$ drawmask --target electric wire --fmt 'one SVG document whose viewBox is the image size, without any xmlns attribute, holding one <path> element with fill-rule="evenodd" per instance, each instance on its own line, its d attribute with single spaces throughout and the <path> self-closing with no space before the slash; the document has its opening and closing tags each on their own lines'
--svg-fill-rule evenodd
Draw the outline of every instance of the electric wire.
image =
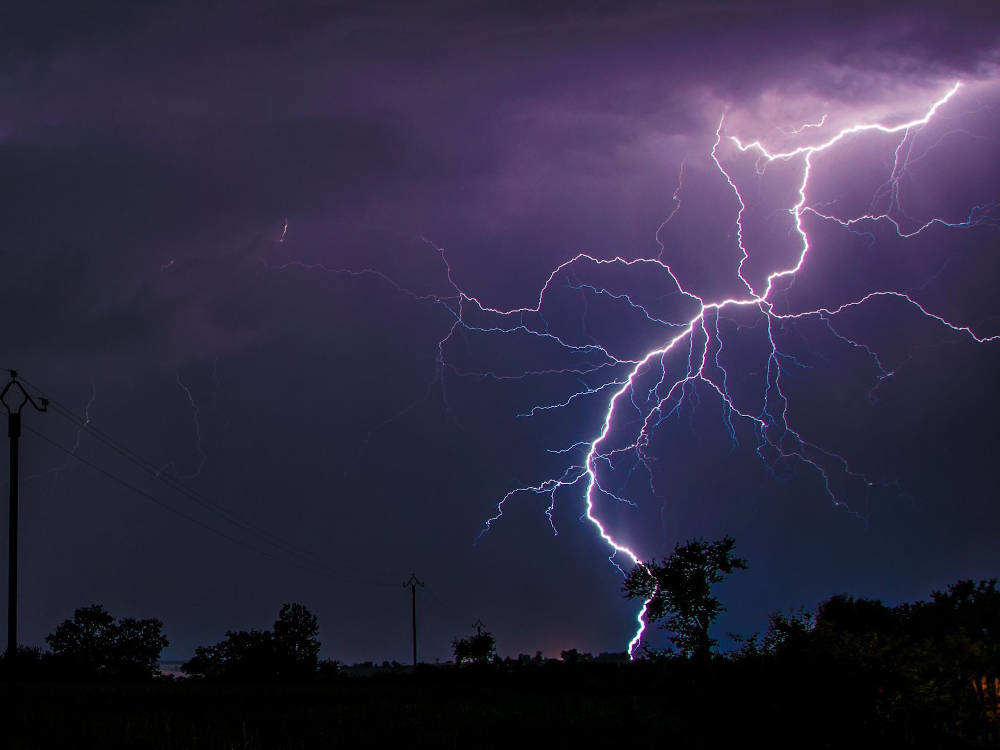
<svg viewBox="0 0 1000 750">
<path fill-rule="evenodd" d="M 138 467 L 155 479 L 190 499 L 201 506 L 218 513 L 234 524 L 256 535 L 273 546 L 309 559 L 310 556 L 285 540 L 235 515 L 223 506 L 207 498 L 185 485 L 168 473 L 159 469 L 151 462 L 132 451 L 93 425 L 57 402 L 50 400 L 50 405 L 56 413 L 70 421 L 77 427 L 87 432 L 94 438 Z"/>
<path fill-rule="evenodd" d="M 135 485 L 111 471 L 87 459 L 28 425 L 22 428 L 50 446 L 62 452 L 132 492 L 137 494 L 181 518 L 203 529 L 216 534 L 235 544 L 264 557 L 293 566 L 305 571 L 331 578 L 342 579 L 343 575 L 316 564 L 308 564 L 290 557 L 282 557 L 240 538 L 227 533 L 165 502 L 153 494 Z M 390 584 L 378 581 L 355 578 L 356 582 L 379 587 L 395 587 Z"/>
<path fill-rule="evenodd" d="M 467 620 L 471 621 L 471 617 L 466 617 L 467 613 L 463 606 L 463 614 L 459 612 L 439 597 L 430 586 L 425 583 L 423 588 L 429 595 L 432 601 L 438 605 L 440 614 L 457 623 L 461 622 L 465 625 Z"/>
<path fill-rule="evenodd" d="M 302 558 L 307 564 L 318 571 L 325 570 L 325 565 L 309 553 L 303 550 L 291 542 L 236 515 L 222 505 L 187 486 L 177 479 L 94 425 L 92 421 L 75 413 L 72 409 L 56 399 L 50 397 L 47 402 L 54 412 L 88 434 L 138 467 L 158 481 L 189 499 L 207 510 L 218 514 L 234 525 L 253 534 L 279 551 Z M 37 391 L 44 392 L 39 386 L 19 376 L 22 382 Z M 392 587 L 390 583 L 368 581 L 366 583 L 382 587 Z M 79 458 L 73 452 L 68 455 Z"/>
</svg>

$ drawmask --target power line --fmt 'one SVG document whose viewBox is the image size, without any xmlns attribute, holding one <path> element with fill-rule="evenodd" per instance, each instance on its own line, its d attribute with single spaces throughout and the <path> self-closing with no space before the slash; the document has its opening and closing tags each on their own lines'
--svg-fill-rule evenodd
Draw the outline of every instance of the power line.
<svg viewBox="0 0 1000 750">
<path fill-rule="evenodd" d="M 91 434 L 94 438 L 132 463 L 160 482 L 205 508 L 218 513 L 234 524 L 256 535 L 276 548 L 311 559 L 309 554 L 295 547 L 292 543 L 237 516 L 220 504 L 213 501 L 183 484 L 173 476 L 159 469 L 149 461 L 56 402 L 52 401 L 55 413 L 71 421 L 78 427 Z M 317 562 L 312 558 L 310 562 Z"/>
<path fill-rule="evenodd" d="M 78 442 L 70 449 L 29 426 L 26 430 L 47 444 L 132 492 L 197 526 L 261 556 L 316 574 L 341 580 L 344 574 L 331 571 L 315 558 L 292 543 L 236 515 L 219 503 L 191 488 L 126 445 L 100 429 L 87 417 L 81 417 L 71 408 L 55 399 L 49 399 L 52 410 L 75 426 L 79 434 L 84 432 L 165 486 L 205 509 L 218 515 L 235 526 L 256 536 L 282 555 L 263 549 L 250 541 L 228 533 L 167 503 L 160 497 L 136 485 L 98 464 L 77 454 Z M 414 576 L 403 585 L 411 588 L 413 640 L 413 658 L 416 665 L 416 587 L 425 585 Z M 428 590 L 432 598 L 454 622 L 466 621 L 466 617 L 459 615 L 432 591 Z M 394 587 L 393 584 L 354 577 L 357 582 L 384 588 Z M 37 385 L 23 381 L 35 390 L 42 391 Z"/>
<path fill-rule="evenodd" d="M 281 557 L 258 547 L 247 541 L 231 535 L 184 512 L 166 503 L 151 493 L 138 487 L 95 463 L 78 455 L 71 450 L 32 428 L 25 425 L 24 429 L 54 448 L 61 451 L 120 485 L 174 514 L 206 530 L 216 534 L 236 544 L 267 558 L 291 565 L 312 573 L 332 577 L 339 577 L 332 571 L 318 566 L 308 565 L 288 557 Z M 395 587 L 391 584 L 355 578 L 358 582 L 381 587 Z"/>
<path fill-rule="evenodd" d="M 461 613 L 443 600 L 436 594 L 433 588 L 425 584 L 425 589 L 433 601 L 437 603 L 445 615 L 455 622 L 465 622 L 469 619 L 466 612 Z"/>
<path fill-rule="evenodd" d="M 263 541 L 280 551 L 303 558 L 313 569 L 320 570 L 324 568 L 323 563 L 291 542 L 236 515 L 223 506 L 184 484 L 176 478 L 160 469 L 150 461 L 95 426 L 92 421 L 78 415 L 69 407 L 57 400 L 49 398 L 49 402 L 55 412 L 89 434 L 97 440 L 129 461 L 158 481 L 208 510 L 217 513 L 233 524 L 257 536 Z M 365 583 L 382 587 L 393 587 L 390 583 L 365 581 Z M 60 446 L 56 447 L 85 463 L 77 454 Z M 37 390 L 42 390 L 37 385 L 24 381 Z"/>
</svg>

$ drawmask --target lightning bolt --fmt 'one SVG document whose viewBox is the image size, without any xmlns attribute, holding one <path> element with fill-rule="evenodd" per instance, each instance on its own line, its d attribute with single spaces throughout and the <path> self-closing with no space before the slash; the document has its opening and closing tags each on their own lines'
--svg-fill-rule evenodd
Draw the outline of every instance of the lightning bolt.
<svg viewBox="0 0 1000 750">
<path fill-rule="evenodd" d="M 938 325 L 980 344 L 999 340 L 1000 334 L 982 333 L 931 310 L 906 291 L 879 289 L 837 305 L 803 310 L 777 309 L 775 298 L 789 286 L 804 265 L 813 247 L 803 219 L 808 215 L 854 233 L 876 224 L 891 225 L 899 239 L 910 239 L 935 226 L 957 229 L 998 224 L 995 204 L 973 206 L 960 221 L 937 217 L 916 223 L 902 209 L 900 184 L 908 166 L 914 162 L 914 142 L 923 127 L 961 90 L 958 81 L 925 108 L 922 116 L 901 123 L 861 122 L 843 128 L 817 143 L 781 151 L 769 149 L 761 140 L 745 141 L 726 133 L 726 115 L 719 119 L 709 157 L 736 200 L 735 243 L 740 255 L 734 273 L 742 288 L 737 296 L 709 300 L 686 288 L 665 258 L 668 251 L 659 234 L 680 210 L 685 171 L 682 163 L 670 213 L 653 236 L 660 251 L 655 258 L 602 258 L 582 252 L 554 267 L 530 306 L 498 308 L 461 288 L 444 249 L 425 239 L 441 259 L 449 290 L 443 294 L 414 292 L 380 271 L 339 269 L 293 261 L 274 269 L 296 267 L 356 276 L 374 275 L 401 294 L 445 308 L 452 321 L 437 345 L 437 379 L 444 395 L 445 374 L 503 379 L 551 375 L 574 377 L 582 387 L 551 403 L 536 404 L 518 416 L 528 419 L 582 402 L 604 404 L 598 433 L 548 453 L 567 458 L 561 469 L 537 482 L 513 488 L 500 498 L 476 539 L 491 531 L 502 518 L 505 505 L 521 494 L 541 496 L 547 500 L 545 512 L 554 534 L 559 534 L 553 518 L 557 497 L 564 489 L 582 493 L 583 516 L 609 550 L 609 561 L 624 575 L 626 566 L 642 565 L 640 554 L 611 532 L 599 509 L 606 503 L 634 504 L 609 482 L 620 467 L 645 468 L 654 497 L 660 496 L 654 484 L 652 438 L 659 426 L 697 405 L 701 392 L 717 398 L 734 448 L 739 444 L 735 423 L 749 424 L 756 439 L 756 454 L 772 474 L 788 463 L 799 463 L 816 474 L 828 500 L 850 512 L 847 499 L 851 487 L 869 488 L 880 484 L 851 468 L 846 458 L 808 439 L 792 422 L 784 375 L 791 369 L 809 367 L 782 349 L 782 327 L 803 319 L 818 320 L 835 339 L 864 353 L 872 363 L 878 385 L 893 375 L 873 348 L 840 332 L 835 322 L 842 313 L 881 300 L 903 304 Z M 792 257 L 755 283 L 746 271 L 753 252 L 743 227 L 748 202 L 727 162 L 743 154 L 754 157 L 758 175 L 777 162 L 796 164 L 799 176 L 793 204 L 786 209 L 797 248 Z M 808 196 L 815 155 L 839 149 L 851 140 L 875 133 L 898 137 L 888 178 L 871 205 L 887 199 L 888 208 L 842 217 L 811 203 Z M 550 299 L 571 292 L 621 306 L 664 333 L 658 343 L 639 357 L 600 342 L 585 331 L 574 335 L 558 333 L 546 310 Z M 554 347 L 569 359 L 569 363 L 508 371 L 460 368 L 448 360 L 449 347 L 459 336 L 503 336 Z M 760 330 L 767 341 L 759 403 L 745 406 L 731 394 L 723 354 L 730 328 Z M 584 281 L 579 276 L 605 269 L 642 273 L 662 280 L 664 293 L 657 298 Z M 648 599 L 636 614 L 636 631 L 627 646 L 633 659 L 646 630 Z M 820 135 L 828 125 L 827 116 L 793 130 L 792 135 Z M 663 312 L 665 299 L 681 311 Z"/>
<path fill-rule="evenodd" d="M 619 559 L 631 565 L 642 564 L 638 553 L 609 532 L 596 511 L 599 498 L 629 502 L 601 483 L 601 467 L 614 467 L 615 459 L 632 452 L 647 469 L 653 457 L 647 453 L 650 435 L 663 420 L 678 413 L 696 383 L 705 386 L 723 403 L 726 424 L 735 442 L 734 417 L 752 424 L 757 437 L 757 453 L 770 468 L 784 458 L 800 462 L 817 472 L 828 498 L 838 506 L 848 507 L 833 481 L 834 471 L 873 487 L 872 479 L 851 469 L 846 459 L 807 440 L 789 421 L 789 402 L 781 377 L 787 366 L 802 365 L 780 349 L 775 328 L 784 321 L 815 317 L 823 322 L 836 338 L 867 353 L 877 369 L 879 383 L 892 375 L 871 348 L 838 332 L 833 321 L 840 313 L 882 297 L 910 305 L 922 315 L 979 343 L 996 341 L 1000 335 L 980 335 L 967 326 L 948 321 L 903 292 L 891 290 L 873 292 L 836 307 L 779 313 L 773 301 L 779 280 L 793 278 L 802 268 L 812 246 L 802 218 L 809 213 L 851 230 L 861 223 L 889 222 L 901 238 L 914 237 L 934 225 L 956 228 L 994 222 L 989 207 L 975 206 L 961 222 L 934 218 L 906 232 L 888 211 L 844 218 L 827 214 L 809 205 L 808 190 L 815 154 L 835 149 L 849 138 L 872 132 L 900 136 L 889 181 L 892 207 L 899 208 L 899 180 L 906 167 L 904 155 L 912 145 L 914 135 L 960 90 L 957 82 L 927 108 L 922 117 L 895 125 L 860 123 L 844 128 L 818 145 L 800 146 L 784 152 L 772 151 L 759 141 L 745 142 L 734 136 L 724 136 L 725 117 L 720 119 L 710 157 L 737 199 L 736 242 L 741 255 L 736 274 L 748 293 L 744 296 L 709 301 L 685 289 L 663 257 L 666 250 L 658 235 L 680 208 L 683 166 L 673 198 L 676 207 L 656 231 L 656 241 L 661 250 L 658 259 L 602 260 L 582 253 L 557 267 L 547 279 L 535 306 L 506 310 L 491 308 L 474 297 L 464 297 L 479 310 L 502 316 L 541 314 L 545 297 L 563 271 L 579 263 L 623 265 L 646 264 L 660 268 L 681 295 L 696 303 L 693 316 L 673 323 L 658 318 L 628 296 L 589 286 L 591 292 L 616 298 L 640 310 L 649 319 L 678 329 L 663 344 L 636 360 L 618 357 L 603 347 L 594 347 L 608 365 L 625 365 L 627 371 L 613 380 L 575 392 L 556 404 L 534 406 L 527 415 L 567 406 L 576 400 L 610 393 L 599 434 L 558 452 L 584 451 L 583 459 L 556 476 L 511 490 L 498 502 L 497 513 L 485 522 L 484 534 L 502 517 L 504 504 L 521 492 L 550 497 L 546 512 L 550 521 L 557 491 L 583 484 L 584 516 L 611 551 L 609 560 L 620 569 Z M 725 167 L 720 151 L 726 141 L 743 153 L 752 152 L 758 156 L 757 171 L 762 174 L 771 162 L 800 160 L 801 173 L 796 202 L 788 211 L 800 245 L 794 264 L 773 270 L 759 289 L 744 274 L 752 253 L 745 240 L 743 221 L 747 203 L 735 179 Z M 724 311 L 739 308 L 755 311 L 765 321 L 770 352 L 767 360 L 763 406 L 758 413 L 739 407 L 727 388 L 727 374 L 720 362 L 724 341 L 718 324 Z M 637 410 L 644 417 L 632 441 L 624 445 L 615 445 L 611 434 L 624 420 L 623 413 Z M 633 659 L 646 629 L 647 599 L 637 614 L 637 629 L 627 648 Z M 687 366 L 680 375 L 669 374 L 668 356 L 685 347 Z M 826 117 L 795 130 L 795 134 L 825 126 Z M 645 386 L 653 372 L 653 386 Z M 559 343 L 574 349 L 566 340 Z"/>
</svg>

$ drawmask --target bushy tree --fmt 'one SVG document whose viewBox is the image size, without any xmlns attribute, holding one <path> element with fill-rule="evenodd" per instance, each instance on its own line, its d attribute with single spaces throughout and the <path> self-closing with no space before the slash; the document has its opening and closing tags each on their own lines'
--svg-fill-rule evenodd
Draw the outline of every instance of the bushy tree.
<svg viewBox="0 0 1000 750">
<path fill-rule="evenodd" d="M 169 643 L 166 637 L 162 635 L 162 622 L 157 619 L 124 618 L 117 621 L 101 604 L 75 610 L 73 619 L 64 621 L 46 639 L 52 651 L 53 658 L 60 671 L 86 676 L 151 677 L 157 674 L 160 654 Z"/>
<path fill-rule="evenodd" d="M 728 655 L 735 661 L 768 658 L 778 655 L 794 658 L 810 649 L 815 623 L 815 616 L 802 608 L 787 614 L 780 612 L 774 612 L 768 615 L 768 627 L 762 639 L 757 632 L 748 637 L 732 633 L 729 634 L 738 647 Z"/>
<path fill-rule="evenodd" d="M 293 603 L 283 605 L 273 628 L 275 649 L 280 663 L 287 672 L 298 674 L 307 674 L 315 671 L 318 664 L 318 657 L 321 644 L 316 637 L 319 631 L 317 618 L 304 605 Z"/>
<path fill-rule="evenodd" d="M 930 602 L 919 602 L 899 608 L 907 622 L 911 637 L 922 639 L 931 645 L 927 652 L 933 655 L 933 673 L 926 676 L 938 684 L 951 683 L 953 695 L 971 687 L 979 706 L 996 724 L 1000 724 L 1000 592 L 995 579 L 981 581 L 961 580 L 948 586 L 944 592 L 932 592 Z"/>
<path fill-rule="evenodd" d="M 766 653 L 774 654 L 780 651 L 787 653 L 800 651 L 807 646 L 815 625 L 815 618 L 813 614 L 800 608 L 797 612 L 786 614 L 779 612 L 769 614 L 768 628 L 763 639 L 763 648 Z"/>
<path fill-rule="evenodd" d="M 212 646 L 200 646 L 196 648 L 194 657 L 183 664 L 181 668 L 184 673 L 194 676 L 220 680 L 262 679 L 267 680 L 274 679 L 277 675 L 273 642 L 273 634 L 269 631 L 248 630 L 250 631 L 227 631 L 225 639 L 219 643 Z"/>
<path fill-rule="evenodd" d="M 302 604 L 284 604 L 272 630 L 228 631 L 224 640 L 213 646 L 201 646 L 196 649 L 194 657 L 180 667 L 186 674 L 210 679 L 231 680 L 283 681 L 309 679 L 315 675 L 318 669 L 320 644 L 316 637 L 318 633 L 318 619 Z"/>
<path fill-rule="evenodd" d="M 485 664 L 494 661 L 496 657 L 496 644 L 494 636 L 488 631 L 480 630 L 469 638 L 455 639 L 452 643 L 456 664 Z"/>
<path fill-rule="evenodd" d="M 673 633 L 670 640 L 683 655 L 700 659 L 707 658 L 716 642 L 709 634 L 710 626 L 724 609 L 718 599 L 712 595 L 712 586 L 722 581 L 735 570 L 747 568 L 746 560 L 733 555 L 735 540 L 727 535 L 721 541 L 709 542 L 699 539 L 675 546 L 673 552 L 662 562 L 653 561 L 637 564 L 625 579 L 624 592 L 628 598 L 638 598 L 648 601 L 646 613 L 649 622 L 660 622 L 663 628 Z"/>
<path fill-rule="evenodd" d="M 806 616 L 773 616 L 762 649 L 751 643 L 734 656 L 737 660 L 749 657 L 766 667 L 774 688 L 792 705 L 801 698 L 787 687 L 810 682 L 814 687 L 810 700 L 838 704 L 843 713 L 858 716 L 873 732 L 897 739 L 900 744 L 933 747 L 980 746 L 982 738 L 991 737 L 995 744 L 997 726 L 1000 721 L 1000 698 L 997 694 L 1000 671 L 1000 594 L 994 581 L 959 581 L 925 601 L 891 607 L 878 600 L 839 594 L 819 604 L 814 620 Z"/>
</svg>

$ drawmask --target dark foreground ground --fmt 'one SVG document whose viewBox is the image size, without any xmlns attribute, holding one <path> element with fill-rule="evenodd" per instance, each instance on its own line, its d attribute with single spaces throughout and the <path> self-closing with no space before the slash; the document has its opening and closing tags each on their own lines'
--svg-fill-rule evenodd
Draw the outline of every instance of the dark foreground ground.
<svg viewBox="0 0 1000 750">
<path fill-rule="evenodd" d="M 808 670 L 772 670 L 728 663 L 698 667 L 688 664 L 568 664 L 560 662 L 531 668 L 475 667 L 430 667 L 365 676 L 341 676 L 313 685 L 214 684 L 188 680 L 136 683 L 35 683 L 20 686 L 14 715 L 5 722 L 6 748 L 301 748 L 399 746 L 403 747 L 514 748 L 526 743 L 549 748 L 633 746 L 742 747 L 763 742 L 765 747 L 996 747 L 1000 742 L 996 723 L 970 705 L 952 705 L 944 693 L 909 698 L 856 674 L 811 675 Z"/>
</svg>

